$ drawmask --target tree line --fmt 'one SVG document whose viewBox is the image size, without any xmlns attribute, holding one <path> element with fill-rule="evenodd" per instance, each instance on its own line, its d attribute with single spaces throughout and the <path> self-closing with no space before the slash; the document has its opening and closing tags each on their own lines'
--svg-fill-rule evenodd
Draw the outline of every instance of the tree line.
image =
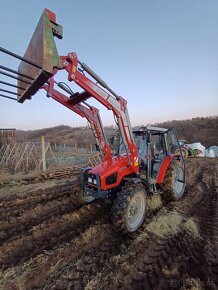
<svg viewBox="0 0 218 290">
<path fill-rule="evenodd" d="M 160 127 L 167 128 L 175 127 L 177 130 L 179 138 L 180 139 L 186 140 L 186 143 L 192 143 L 199 142 L 207 148 L 213 145 L 218 145 L 218 116 L 211 117 L 202 117 L 183 120 L 175 120 L 158 123 L 152 125 Z M 17 131 L 17 141 L 39 141 L 41 136 L 44 135 L 47 141 L 49 141 L 52 145 L 56 144 L 58 145 L 62 144 L 73 145 L 77 144 L 78 147 L 85 147 L 91 143 L 95 143 L 91 130 L 87 127 L 75 127 L 73 128 L 69 126 L 62 125 L 54 127 L 37 130 L 29 131 Z M 108 139 L 110 141 L 110 136 L 114 134 L 116 130 L 113 126 L 109 127 L 105 127 L 105 132 Z"/>
</svg>

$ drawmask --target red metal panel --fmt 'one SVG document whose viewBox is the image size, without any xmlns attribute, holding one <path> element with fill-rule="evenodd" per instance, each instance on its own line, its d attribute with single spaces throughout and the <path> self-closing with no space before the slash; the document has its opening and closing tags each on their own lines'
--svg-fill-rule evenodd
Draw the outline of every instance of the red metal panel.
<svg viewBox="0 0 218 290">
<path fill-rule="evenodd" d="M 101 179 L 101 190 L 107 190 L 113 188 L 114 188 L 119 185 L 124 177 L 134 173 L 134 172 L 131 166 L 127 166 L 128 164 L 128 157 L 126 156 L 118 156 L 110 159 L 96 166 L 88 172 L 91 174 L 99 174 L 99 175 Z M 118 176 L 116 184 L 106 185 L 106 178 L 112 174 L 114 173 L 118 173 Z"/>
<path fill-rule="evenodd" d="M 157 178 L 157 183 L 159 184 L 163 183 L 166 171 L 168 167 L 171 162 L 171 159 L 168 155 L 164 160 L 159 171 Z"/>
</svg>

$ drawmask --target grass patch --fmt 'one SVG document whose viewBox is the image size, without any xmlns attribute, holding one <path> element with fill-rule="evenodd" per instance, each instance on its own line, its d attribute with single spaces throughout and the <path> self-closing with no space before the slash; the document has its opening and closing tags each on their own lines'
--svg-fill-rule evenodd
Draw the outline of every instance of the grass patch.
<svg viewBox="0 0 218 290">
<path fill-rule="evenodd" d="M 161 207 L 162 206 L 162 202 L 161 197 L 158 193 L 158 195 L 153 195 L 148 198 L 147 199 L 147 208 L 150 212 L 151 209 L 151 211 Z"/>
<path fill-rule="evenodd" d="M 150 223 L 146 226 L 145 230 L 154 234 L 160 237 L 165 237 L 174 235 L 178 233 L 181 229 L 181 225 L 184 219 L 182 215 L 179 213 L 175 211 L 171 211 L 173 212 L 166 212 L 154 218 L 151 223 Z"/>
</svg>

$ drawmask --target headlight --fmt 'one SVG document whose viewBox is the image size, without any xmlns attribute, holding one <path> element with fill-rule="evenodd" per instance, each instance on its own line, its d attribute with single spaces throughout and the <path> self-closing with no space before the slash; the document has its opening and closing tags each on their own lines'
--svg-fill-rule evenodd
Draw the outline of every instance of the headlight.
<svg viewBox="0 0 218 290">
<path fill-rule="evenodd" d="M 93 175 L 94 176 L 89 176 L 88 179 L 88 183 L 95 185 L 97 185 L 97 181 L 95 176 Z"/>
</svg>

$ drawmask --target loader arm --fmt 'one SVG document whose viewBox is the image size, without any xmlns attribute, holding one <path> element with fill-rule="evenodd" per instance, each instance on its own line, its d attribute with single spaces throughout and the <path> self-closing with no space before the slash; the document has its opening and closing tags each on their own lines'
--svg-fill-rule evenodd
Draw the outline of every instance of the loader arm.
<svg viewBox="0 0 218 290">
<path fill-rule="evenodd" d="M 117 122 L 119 128 L 123 143 L 126 149 L 126 153 L 128 157 L 129 163 L 135 173 L 138 173 L 138 154 L 137 149 L 135 145 L 131 127 L 131 125 L 127 108 L 127 101 L 113 92 L 107 85 L 104 81 L 103 81 L 85 64 L 80 62 L 77 57 L 76 53 L 69 53 L 68 56 L 61 56 L 62 64 L 62 69 L 65 69 L 68 73 L 68 80 L 73 81 L 87 92 L 84 98 L 83 94 L 72 96 L 72 100 L 73 104 L 77 104 L 89 98 L 93 97 L 108 109 L 112 111 Z M 86 71 L 89 75 L 97 81 L 97 83 L 95 83 L 81 72 L 82 69 Z M 107 91 L 111 91 L 110 95 Z M 79 68 L 79 63 L 82 68 Z M 106 90 L 102 89 L 103 86 Z"/>
<path fill-rule="evenodd" d="M 99 112 L 99 110 L 93 106 L 90 106 L 86 101 L 85 104 L 86 106 L 80 103 L 81 104 L 74 104 L 71 98 L 68 97 L 63 94 L 54 88 L 54 84 L 55 82 L 53 78 L 50 78 L 47 82 L 47 83 L 43 85 L 42 89 L 43 89 L 47 92 L 47 96 L 52 98 L 53 99 L 71 110 L 82 117 L 87 119 L 88 122 L 95 138 L 96 143 L 98 146 L 100 150 L 103 159 L 101 160 L 105 161 L 111 158 L 111 152 L 110 147 L 107 141 L 103 128 Z"/>
<path fill-rule="evenodd" d="M 139 173 L 138 158 L 138 152 L 134 140 L 128 113 L 126 100 L 119 96 L 94 72 L 84 63 L 78 60 L 77 54 L 73 52 L 65 56 L 59 56 L 57 50 L 54 39 L 54 35 L 62 39 L 62 26 L 56 23 L 56 18 L 55 14 L 45 8 L 28 47 L 20 64 L 18 71 L 20 75 L 18 82 L 18 87 L 24 86 L 24 89 L 18 89 L 18 101 L 22 103 L 27 99 L 30 99 L 41 88 L 61 70 L 67 71 L 68 75 L 68 80 L 75 83 L 85 91 L 81 93 L 71 96 L 71 105 L 78 105 L 90 98 L 94 98 L 109 110 L 112 110 L 119 129 L 123 144 L 126 152 L 128 171 L 137 174 Z M 23 75 L 27 75 L 33 79 L 29 84 L 25 83 L 26 79 L 21 76 Z M 104 156 L 110 156 L 108 155 L 106 151 Z M 88 78 L 84 72 L 86 72 L 89 76 Z M 106 148 L 104 144 L 102 148 Z M 109 151 L 108 146 L 106 150 Z"/>
</svg>

